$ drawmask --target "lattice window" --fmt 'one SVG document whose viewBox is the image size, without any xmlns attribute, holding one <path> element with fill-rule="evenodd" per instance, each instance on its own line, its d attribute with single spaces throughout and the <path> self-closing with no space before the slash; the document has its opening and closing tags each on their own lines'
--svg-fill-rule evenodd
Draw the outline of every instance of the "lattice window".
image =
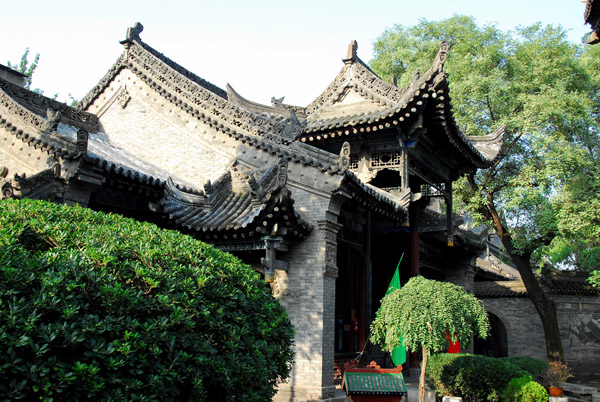
<svg viewBox="0 0 600 402">
<path fill-rule="evenodd" d="M 382 189 L 388 192 L 393 193 L 400 193 L 403 191 L 402 187 L 398 186 L 393 186 L 395 187 L 383 187 Z"/>
<path fill-rule="evenodd" d="M 350 158 L 349 169 L 357 169 L 358 167 L 359 158 L 358 155 L 350 155 Z"/>
<path fill-rule="evenodd" d="M 445 183 L 439 183 L 435 186 L 439 187 L 437 188 L 427 184 L 422 184 L 421 187 L 421 192 L 424 197 L 438 197 L 443 196 L 442 192 L 438 189 L 445 191 Z"/>
<path fill-rule="evenodd" d="M 401 165 L 401 152 L 397 150 L 396 151 L 390 150 L 391 151 L 375 152 L 371 153 L 371 167 L 378 168 L 382 167 L 399 166 Z"/>
</svg>

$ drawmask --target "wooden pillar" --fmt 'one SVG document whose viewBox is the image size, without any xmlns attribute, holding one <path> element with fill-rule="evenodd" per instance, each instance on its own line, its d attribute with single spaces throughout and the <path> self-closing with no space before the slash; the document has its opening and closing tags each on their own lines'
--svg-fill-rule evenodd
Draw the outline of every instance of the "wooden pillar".
<svg viewBox="0 0 600 402">
<path fill-rule="evenodd" d="M 410 217 L 410 256 L 411 258 L 410 275 L 412 277 L 419 275 L 420 255 L 419 248 L 420 250 L 419 221 L 419 206 L 416 204 L 411 204 L 409 209 Z"/>
<path fill-rule="evenodd" d="M 348 295 L 350 308 L 350 331 L 347 332 L 347 339 L 348 351 L 355 351 L 355 342 L 356 334 L 354 331 L 354 321 L 356 317 L 357 282 L 357 274 L 352 247 L 348 247 L 346 256 L 348 271 L 348 277 L 349 291 Z"/>
<path fill-rule="evenodd" d="M 402 189 L 409 188 L 409 184 L 408 161 L 408 151 L 406 147 L 402 141 L 400 141 L 401 159 L 401 169 L 400 173 L 401 179 L 401 185 Z"/>
<path fill-rule="evenodd" d="M 368 268 L 370 264 L 371 242 L 371 212 L 367 210 L 364 230 L 365 232 L 363 254 L 363 261 L 361 269 L 359 285 L 359 314 L 358 318 L 359 322 L 359 332 L 358 330 L 359 337 L 358 341 L 359 349 L 362 350 L 367 340 L 367 335 L 368 331 L 367 324 L 367 303 L 367 294 L 368 290 L 367 287 L 370 282 L 368 278 Z"/>
<path fill-rule="evenodd" d="M 410 215 L 410 254 L 411 258 L 410 275 L 412 277 L 419 275 L 420 271 L 419 267 L 420 265 L 420 247 L 419 224 L 419 205 L 416 203 L 411 203 L 409 211 Z M 409 355 L 409 365 L 413 368 L 417 368 L 420 366 L 418 357 L 416 352 L 411 352 Z"/>
<path fill-rule="evenodd" d="M 448 194 L 446 202 L 447 226 L 447 244 L 450 248 L 454 246 L 454 231 L 453 206 L 453 197 L 452 182 L 451 180 L 446 183 L 446 190 Z"/>
</svg>

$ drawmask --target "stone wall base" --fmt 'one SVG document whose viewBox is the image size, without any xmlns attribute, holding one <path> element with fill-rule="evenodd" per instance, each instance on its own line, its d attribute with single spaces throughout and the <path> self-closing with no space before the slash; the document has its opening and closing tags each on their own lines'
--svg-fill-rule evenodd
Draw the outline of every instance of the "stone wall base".
<svg viewBox="0 0 600 402">
<path fill-rule="evenodd" d="M 280 384 L 278 387 L 278 393 L 273 397 L 273 402 L 341 402 L 347 400 L 345 395 L 341 398 L 341 394 L 337 393 L 335 386 L 313 388 L 298 386 L 294 386 L 290 384 Z"/>
</svg>

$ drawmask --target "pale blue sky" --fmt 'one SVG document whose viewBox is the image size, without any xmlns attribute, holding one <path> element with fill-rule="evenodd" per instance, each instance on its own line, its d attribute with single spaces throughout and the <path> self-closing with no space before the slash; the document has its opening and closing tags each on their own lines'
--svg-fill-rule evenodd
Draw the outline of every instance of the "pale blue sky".
<svg viewBox="0 0 600 402">
<path fill-rule="evenodd" d="M 137 1 L 118 0 L 86 1 L 11 0 L 0 7 L 0 63 L 17 62 L 26 47 L 30 47 L 32 55 L 39 52 L 41 56 L 39 67 L 34 76 L 33 86 L 44 90 L 47 96 L 59 92 L 59 100 L 65 100 L 69 92 L 79 100 L 97 83 L 123 50 L 118 41 L 124 39 L 127 28 L 139 21 L 145 26 L 141 36 L 145 42 L 203 78 L 223 88 L 228 82 L 243 96 L 257 102 L 269 104 L 271 96 L 285 96 L 285 102 L 305 106 L 324 90 L 342 66 L 341 60 L 351 40 L 356 39 L 359 45 L 358 54 L 365 62 L 371 59 L 373 41 L 387 28 L 395 24 L 414 25 L 421 19 L 438 20 L 450 17 L 455 13 L 474 16 L 479 24 L 494 23 L 506 30 L 540 21 L 545 24 L 561 25 L 568 30 L 570 40 L 577 43 L 589 29 L 583 23 L 584 6 L 580 0 L 457 0 L 427 0 L 315 1 L 290 2 L 282 0 L 212 1 L 157 0 Z"/>
</svg>

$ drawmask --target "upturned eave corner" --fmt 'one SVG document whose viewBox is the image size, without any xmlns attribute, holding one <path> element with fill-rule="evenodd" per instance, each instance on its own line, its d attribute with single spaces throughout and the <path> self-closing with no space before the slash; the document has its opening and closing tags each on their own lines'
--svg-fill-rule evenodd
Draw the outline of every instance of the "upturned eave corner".
<svg viewBox="0 0 600 402">
<path fill-rule="evenodd" d="M 591 45 L 595 44 L 600 43 L 600 2 L 597 0 L 585 0 L 584 22 L 591 27 L 592 31 L 584 35 L 582 39 L 583 43 Z"/>
<path fill-rule="evenodd" d="M 482 157 L 482 160 L 485 164 L 484 168 L 492 166 L 498 159 L 502 157 L 504 149 L 504 137 L 506 133 L 506 129 L 504 125 L 501 125 L 490 133 L 482 136 L 466 136 L 467 141 L 469 141 L 479 153 Z"/>
<path fill-rule="evenodd" d="M 175 228 L 182 229 L 199 239 L 213 243 L 226 245 L 230 243 L 242 250 L 250 244 L 255 244 L 254 249 L 263 247 L 265 238 L 281 237 L 283 240 L 302 239 L 312 231 L 313 225 L 294 208 L 295 202 L 287 185 L 287 161 L 283 159 L 276 164 L 270 166 L 263 171 L 243 171 L 229 170 L 213 183 L 209 181 L 204 184 L 204 190 L 195 190 L 177 185 L 171 179 L 167 181 L 163 197 L 160 203 L 166 221 Z"/>
</svg>

